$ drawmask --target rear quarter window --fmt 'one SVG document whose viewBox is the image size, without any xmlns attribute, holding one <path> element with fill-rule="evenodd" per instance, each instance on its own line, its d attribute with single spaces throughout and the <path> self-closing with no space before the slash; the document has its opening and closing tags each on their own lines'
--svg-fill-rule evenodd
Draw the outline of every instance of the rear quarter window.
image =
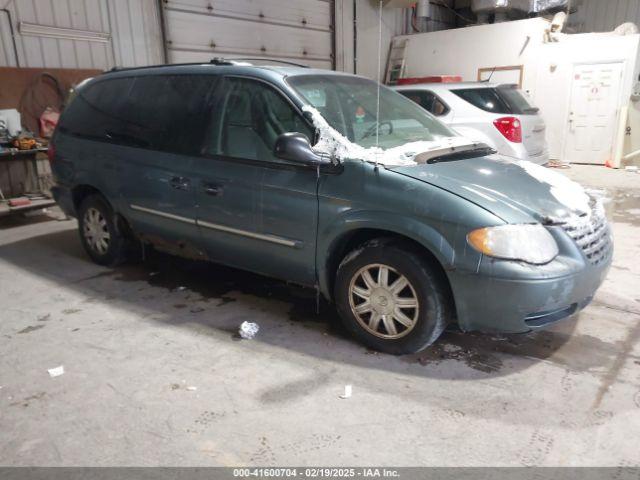
<svg viewBox="0 0 640 480">
<path fill-rule="evenodd" d="M 498 114 L 524 115 L 537 113 L 538 109 L 531 106 L 521 91 L 513 86 L 506 86 L 494 88 L 478 88 L 456 89 L 451 90 L 451 92 L 476 107 L 487 112 Z"/>
<path fill-rule="evenodd" d="M 184 154 L 196 154 L 201 150 L 202 134 L 206 121 L 205 115 L 209 96 L 215 85 L 217 77 L 210 75 L 144 75 L 140 76 L 100 80 L 81 89 L 68 107 L 61 122 L 61 131 L 85 138 L 128 146 Z"/>
<path fill-rule="evenodd" d="M 121 78 L 90 84 L 78 91 L 75 97 L 68 106 L 61 119 L 60 129 L 63 133 L 67 133 L 96 140 L 107 140 L 108 132 L 118 129 L 123 120 L 119 116 L 119 111 L 124 102 L 133 83 L 134 78 Z"/>
</svg>

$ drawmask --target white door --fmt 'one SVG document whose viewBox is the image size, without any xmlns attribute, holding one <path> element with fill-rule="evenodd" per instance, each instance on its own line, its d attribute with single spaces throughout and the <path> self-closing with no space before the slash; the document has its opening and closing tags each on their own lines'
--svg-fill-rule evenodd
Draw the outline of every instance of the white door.
<svg viewBox="0 0 640 480">
<path fill-rule="evenodd" d="M 612 63 L 608 64 L 580 65 L 574 66 L 567 134 L 565 138 L 564 161 L 574 163 L 604 164 L 612 159 L 613 148 L 615 141 L 614 137 L 618 121 L 618 105 L 623 69 L 622 63 Z"/>
</svg>

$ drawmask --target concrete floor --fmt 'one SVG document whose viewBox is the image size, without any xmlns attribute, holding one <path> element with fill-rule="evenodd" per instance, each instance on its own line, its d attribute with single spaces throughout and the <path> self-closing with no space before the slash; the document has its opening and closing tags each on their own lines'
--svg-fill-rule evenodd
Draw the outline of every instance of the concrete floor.
<svg viewBox="0 0 640 480">
<path fill-rule="evenodd" d="M 616 246 L 614 266 L 592 305 L 581 314 L 546 331 L 520 336 L 497 336 L 446 332 L 437 344 L 421 354 L 399 358 L 370 352 L 344 336 L 331 309 L 324 304 L 316 317 L 314 293 L 230 269 L 156 256 L 144 264 L 110 270 L 92 264 L 80 248 L 75 221 L 56 221 L 58 214 L 2 221 L 0 229 L 0 465 L 28 465 L 408 465 L 559 465 L 640 466 L 640 254 L 640 175 L 601 168 L 576 166 L 563 172 L 594 187 L 608 185 Z M 237 327 L 244 319 L 260 323 L 258 338 L 249 341 L 236 338 Z M 46 369 L 63 365 L 65 374 L 51 379 Z M 341 400 L 345 384 L 353 384 L 353 397 Z"/>
</svg>

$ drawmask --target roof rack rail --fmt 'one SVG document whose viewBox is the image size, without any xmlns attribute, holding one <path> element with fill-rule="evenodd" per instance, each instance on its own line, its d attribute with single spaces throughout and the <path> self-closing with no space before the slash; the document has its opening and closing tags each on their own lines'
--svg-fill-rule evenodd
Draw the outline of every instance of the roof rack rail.
<svg viewBox="0 0 640 480">
<path fill-rule="evenodd" d="M 236 58 L 225 58 L 225 60 L 233 62 L 236 61 L 264 61 L 278 63 L 305 68 L 311 68 L 307 65 L 301 64 L 289 61 L 265 57 L 260 58 L 260 57 L 255 58 L 241 57 Z"/>
<path fill-rule="evenodd" d="M 309 66 L 288 61 L 269 58 L 236 58 L 214 57 L 210 61 L 167 64 L 152 65 L 133 67 L 119 67 L 115 66 L 102 73 L 120 72 L 124 71 L 149 69 L 166 67 L 171 66 L 193 66 L 207 64 L 222 66 L 231 66 L 238 65 L 238 62 L 247 61 L 264 61 L 278 63 L 305 68 L 309 68 Z"/>
<path fill-rule="evenodd" d="M 233 59 L 231 59 L 220 57 L 213 57 L 209 62 L 210 64 L 217 65 L 235 65 Z"/>
<path fill-rule="evenodd" d="M 206 62 L 194 62 L 176 63 L 172 63 L 151 65 L 132 67 L 113 67 L 108 70 L 106 70 L 102 73 L 118 72 L 134 70 L 141 70 L 159 68 L 175 66 L 194 66 L 201 65 L 209 63 L 205 61 Z"/>
</svg>

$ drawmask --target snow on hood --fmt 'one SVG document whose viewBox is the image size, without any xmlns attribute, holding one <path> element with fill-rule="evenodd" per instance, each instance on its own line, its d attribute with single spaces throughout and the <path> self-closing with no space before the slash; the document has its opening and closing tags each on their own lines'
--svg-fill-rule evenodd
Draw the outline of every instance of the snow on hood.
<svg viewBox="0 0 640 480">
<path fill-rule="evenodd" d="M 528 161 L 517 161 L 516 164 L 537 180 L 550 186 L 550 192 L 560 203 L 569 209 L 580 214 L 588 214 L 592 211 L 591 204 L 592 199 L 581 185 L 565 176 L 546 167 L 541 166 Z"/>
<path fill-rule="evenodd" d="M 317 109 L 307 105 L 302 107 L 302 110 L 311 114 L 313 125 L 319 130 L 319 139 L 312 149 L 318 153 L 341 159 L 356 159 L 388 166 L 405 166 L 416 165 L 415 157 L 420 154 L 445 147 L 453 147 L 469 145 L 470 141 L 463 137 L 443 137 L 435 141 L 418 141 L 387 149 L 376 147 L 365 148 L 350 141 L 332 127 L 327 122 Z"/>
<path fill-rule="evenodd" d="M 567 208 L 569 215 L 565 217 L 552 219 L 566 225 L 585 230 L 593 229 L 592 218 L 606 217 L 604 205 L 609 199 L 605 190 L 586 189 L 581 185 L 565 176 L 548 168 L 525 161 L 514 162 L 525 170 L 529 175 L 541 182 L 550 185 L 550 192 L 556 200 Z"/>
</svg>

